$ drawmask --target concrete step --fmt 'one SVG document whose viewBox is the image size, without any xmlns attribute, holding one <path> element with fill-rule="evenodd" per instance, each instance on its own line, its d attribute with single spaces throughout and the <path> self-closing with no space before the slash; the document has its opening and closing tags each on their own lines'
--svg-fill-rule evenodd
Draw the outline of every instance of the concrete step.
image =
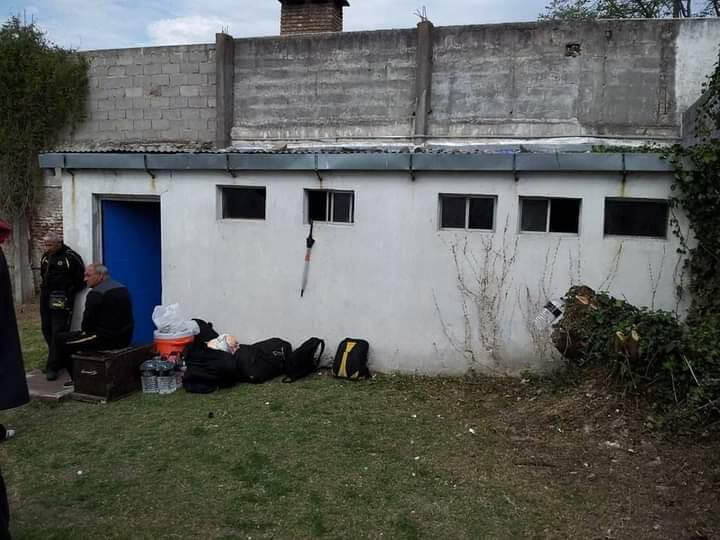
<svg viewBox="0 0 720 540">
<path fill-rule="evenodd" d="M 36 368 L 26 374 L 31 399 L 53 401 L 59 401 L 70 395 L 73 391 L 73 387 L 67 387 L 63 386 L 64 382 L 70 379 L 68 372 L 64 369 L 59 372 L 58 377 L 55 381 L 48 381 L 45 374 Z"/>
</svg>

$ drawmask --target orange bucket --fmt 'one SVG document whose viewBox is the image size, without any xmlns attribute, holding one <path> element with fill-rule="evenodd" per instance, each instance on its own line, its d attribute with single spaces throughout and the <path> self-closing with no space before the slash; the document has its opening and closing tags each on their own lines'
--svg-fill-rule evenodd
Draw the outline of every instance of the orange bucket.
<svg viewBox="0 0 720 540">
<path fill-rule="evenodd" d="M 194 335 L 169 335 L 165 336 L 156 332 L 154 333 L 154 348 L 157 353 L 163 356 L 169 356 L 173 353 L 177 353 L 179 354 L 190 344 L 194 341 Z"/>
</svg>

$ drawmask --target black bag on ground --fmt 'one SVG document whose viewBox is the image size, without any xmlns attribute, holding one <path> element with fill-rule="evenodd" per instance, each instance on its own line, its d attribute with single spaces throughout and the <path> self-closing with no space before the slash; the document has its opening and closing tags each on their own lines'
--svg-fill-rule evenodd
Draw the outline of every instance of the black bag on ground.
<svg viewBox="0 0 720 540">
<path fill-rule="evenodd" d="M 220 335 L 214 330 L 212 322 L 207 322 L 203 320 L 199 319 L 193 319 L 198 325 L 200 332 L 195 336 L 194 341 L 196 343 L 202 343 L 204 344 L 209 341 L 218 337 Z"/>
<path fill-rule="evenodd" d="M 368 342 L 361 339 L 347 338 L 340 342 L 332 367 L 332 372 L 335 377 L 351 379 L 370 378 L 370 373 L 367 366 L 369 346 Z"/>
<path fill-rule="evenodd" d="M 286 376 L 283 378 L 283 382 L 290 383 L 308 375 L 316 370 L 325 348 L 325 344 L 323 340 L 316 337 L 312 337 L 304 342 L 302 345 L 290 354 L 286 361 L 285 368 L 285 372 Z"/>
<path fill-rule="evenodd" d="M 239 368 L 236 358 L 232 355 L 226 352 L 209 348 L 203 343 L 197 342 L 189 347 L 185 359 L 187 369 L 183 378 L 183 386 L 189 391 L 193 383 L 204 383 L 210 386 L 229 387 L 242 380 L 243 372 Z"/>
<path fill-rule="evenodd" d="M 278 338 L 272 338 L 250 345 L 240 345 L 235 354 L 239 368 L 242 372 L 244 380 L 251 383 L 258 384 L 279 376 L 284 373 L 286 361 L 292 351 L 291 343 Z"/>
</svg>

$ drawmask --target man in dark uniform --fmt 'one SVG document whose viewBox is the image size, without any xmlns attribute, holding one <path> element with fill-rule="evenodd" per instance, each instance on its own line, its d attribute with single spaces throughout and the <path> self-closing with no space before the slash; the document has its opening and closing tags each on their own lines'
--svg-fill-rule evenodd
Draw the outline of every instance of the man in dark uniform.
<svg viewBox="0 0 720 540">
<path fill-rule="evenodd" d="M 0 246 L 0 410 L 12 408 L 28 403 L 29 397 L 15 313 L 8 266 L 2 249 Z M 0 471 L 0 539 L 10 539 L 9 526 L 9 507 L 4 480 Z M 0 245 L 8 238 L 11 232 L 11 226 L 0 219 Z M 9 431 L 0 424 L 0 435 L 6 438 Z"/>
<path fill-rule="evenodd" d="M 107 267 L 100 264 L 88 264 L 85 270 L 84 279 L 90 290 L 86 298 L 82 322 L 82 331 L 61 333 L 56 336 L 54 346 L 57 364 L 68 368 L 68 372 L 73 376 L 71 357 L 75 352 L 82 351 L 125 348 L 130 344 L 134 328 L 131 298 L 126 286 L 111 279 Z M 66 385 L 73 385 L 71 380 Z"/>
<path fill-rule="evenodd" d="M 79 255 L 63 243 L 58 235 L 51 232 L 44 239 L 46 251 L 42 258 L 40 267 L 41 281 L 40 309 L 43 335 L 48 345 L 48 358 L 46 366 L 46 375 L 48 380 L 57 380 L 57 373 L 63 367 L 55 362 L 55 354 L 53 350 L 53 341 L 58 334 L 69 330 L 72 317 L 72 313 L 75 296 L 83 287 L 83 262 Z"/>
</svg>

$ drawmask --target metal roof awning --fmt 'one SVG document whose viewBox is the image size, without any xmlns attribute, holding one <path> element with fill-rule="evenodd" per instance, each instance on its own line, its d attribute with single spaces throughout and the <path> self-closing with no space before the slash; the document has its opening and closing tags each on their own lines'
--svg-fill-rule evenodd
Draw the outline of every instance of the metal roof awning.
<svg viewBox="0 0 720 540">
<path fill-rule="evenodd" d="M 174 153 L 51 152 L 38 155 L 40 168 L 123 170 L 184 171 L 196 170 L 257 171 L 313 171 L 320 172 L 347 171 L 466 172 L 612 172 L 625 173 L 648 172 L 671 172 L 673 167 L 658 153 L 521 153 L 403 152 L 289 152 L 285 153 L 263 152 Z"/>
</svg>

